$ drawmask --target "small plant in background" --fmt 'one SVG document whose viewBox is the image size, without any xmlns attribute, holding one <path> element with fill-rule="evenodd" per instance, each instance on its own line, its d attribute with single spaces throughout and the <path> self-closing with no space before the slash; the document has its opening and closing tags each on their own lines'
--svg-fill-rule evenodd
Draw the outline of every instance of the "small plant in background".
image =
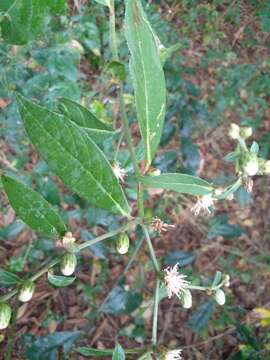
<svg viewBox="0 0 270 360">
<path fill-rule="evenodd" d="M 180 349 L 165 348 L 158 343 L 158 311 L 164 288 L 169 299 L 177 298 L 185 310 L 192 307 L 192 293 L 199 290 L 222 307 L 226 301 L 226 289 L 230 284 L 230 276 L 217 271 L 212 283 L 208 286 L 196 285 L 181 270 L 178 264 L 162 269 L 150 236 L 151 230 L 157 231 L 161 234 L 169 230 L 173 231 L 175 224 L 167 224 L 158 217 L 147 216 L 145 209 L 145 199 L 149 189 L 161 189 L 189 195 L 195 199 L 190 211 L 193 216 L 207 215 L 214 211 L 215 204 L 219 201 L 232 199 L 236 191 L 243 185 L 251 193 L 254 175 L 270 175 L 270 161 L 259 157 L 259 146 L 254 140 L 249 147 L 247 143 L 252 134 L 252 128 L 231 124 L 228 134 L 236 143 L 235 150 L 226 156 L 226 160 L 235 164 L 234 180 L 221 188 L 199 177 L 181 173 L 162 172 L 152 167 L 162 136 L 166 111 L 166 97 L 165 78 L 163 68 L 165 61 L 172 53 L 175 47 L 169 48 L 163 46 L 148 20 L 140 0 L 126 0 L 124 18 L 125 37 L 130 54 L 129 64 L 130 76 L 135 95 L 136 117 L 140 130 L 141 142 L 135 147 L 130 125 L 124 93 L 126 74 L 125 65 L 120 61 L 115 21 L 115 8 L 113 0 L 96 1 L 107 8 L 109 13 L 110 47 L 112 57 L 107 67 L 113 75 L 119 102 L 121 125 L 113 127 L 100 120 L 91 110 L 67 98 L 60 98 L 54 111 L 33 102 L 18 93 L 16 97 L 19 112 L 28 136 L 40 155 L 52 170 L 70 190 L 97 208 L 104 209 L 121 219 L 121 226 L 85 242 L 79 243 L 67 227 L 61 217 L 44 197 L 21 182 L 16 174 L 9 172 L 2 175 L 2 184 L 11 205 L 19 217 L 36 232 L 53 238 L 61 244 L 61 251 L 51 259 L 35 274 L 24 279 L 14 278 L 14 289 L 0 297 L 0 329 L 6 329 L 12 320 L 12 297 L 22 302 L 30 301 L 34 294 L 37 280 L 46 273 L 49 283 L 56 287 L 67 286 L 76 281 L 77 263 L 78 255 L 82 250 L 109 238 L 116 237 L 115 244 L 116 251 L 121 255 L 129 253 L 131 233 L 140 228 L 143 233 L 155 274 L 156 285 L 153 296 L 152 338 L 150 344 L 138 349 L 123 349 L 118 343 L 114 350 L 101 350 L 83 347 L 73 349 L 84 356 L 112 356 L 113 360 L 125 359 L 125 354 L 135 354 L 139 360 L 159 359 L 164 360 L 185 359 L 185 352 Z M 3 8 L 2 36 L 6 42 L 24 44 L 29 38 L 18 27 L 10 28 L 10 24 L 18 26 L 18 12 L 23 10 L 14 3 L 14 7 Z M 122 165 L 118 155 L 123 139 L 127 142 L 129 166 Z M 56 11 L 54 6 L 37 5 L 32 10 L 37 12 L 36 16 L 48 16 L 51 11 Z M 40 25 L 29 30 L 30 39 L 42 30 Z M 104 141 L 109 141 L 113 146 L 113 157 L 103 145 Z M 131 202 L 126 194 L 135 193 L 136 207 L 131 208 Z M 14 310 L 13 322 L 16 323 L 16 311 Z M 212 25 L 208 20 L 209 26 L 218 26 L 215 21 Z M 61 7 L 58 1 L 57 12 Z"/>
</svg>

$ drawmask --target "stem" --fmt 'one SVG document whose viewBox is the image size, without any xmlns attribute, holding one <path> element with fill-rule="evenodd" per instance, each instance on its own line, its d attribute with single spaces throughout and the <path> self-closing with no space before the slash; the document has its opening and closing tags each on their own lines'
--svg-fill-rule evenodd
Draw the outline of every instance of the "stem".
<svg viewBox="0 0 270 360">
<path fill-rule="evenodd" d="M 133 146 L 132 137 L 131 137 L 129 125 L 125 107 L 123 90 L 123 86 L 121 82 L 119 86 L 120 87 L 119 94 L 120 108 L 121 112 L 121 116 L 124 128 L 125 135 L 132 162 L 134 169 L 137 182 L 139 182 L 140 174 L 140 170 L 138 166 L 134 148 Z"/>
<path fill-rule="evenodd" d="M 117 39 L 116 35 L 115 16 L 115 9 L 114 0 L 110 0 L 110 15 L 109 19 L 110 31 L 110 46 L 113 57 L 114 60 L 118 60 L 118 54 Z"/>
<path fill-rule="evenodd" d="M 155 293 L 154 302 L 153 316 L 152 333 L 152 343 L 155 347 L 157 345 L 157 341 L 158 323 L 158 312 L 159 296 L 160 280 L 161 279 L 157 278 L 156 283 Z"/>
<path fill-rule="evenodd" d="M 136 219 L 115 230 L 109 232 L 94 239 L 85 242 L 79 245 L 78 246 L 78 252 L 96 243 L 114 236 L 121 232 L 123 232 L 129 229 L 133 224 L 138 222 L 138 220 Z M 28 280 L 33 281 L 34 281 L 41 277 L 43 275 L 48 272 L 48 270 L 56 265 L 60 262 L 62 257 L 60 256 L 51 261 L 36 273 Z M 0 297 L 0 303 L 5 302 L 14 296 L 18 293 L 18 289 L 17 288 Z"/>
<path fill-rule="evenodd" d="M 142 228 L 144 232 L 145 236 L 149 251 L 150 256 L 155 270 L 158 275 L 159 275 L 160 269 L 158 263 L 153 246 L 150 238 L 148 230 L 145 225 L 141 225 Z"/>
<path fill-rule="evenodd" d="M 12 359 L 12 355 L 14 344 L 15 334 L 16 326 L 17 316 L 19 305 L 19 301 L 16 301 L 12 316 L 12 320 L 9 333 L 8 340 L 7 348 L 5 356 L 5 360 L 10 360 Z"/>
</svg>

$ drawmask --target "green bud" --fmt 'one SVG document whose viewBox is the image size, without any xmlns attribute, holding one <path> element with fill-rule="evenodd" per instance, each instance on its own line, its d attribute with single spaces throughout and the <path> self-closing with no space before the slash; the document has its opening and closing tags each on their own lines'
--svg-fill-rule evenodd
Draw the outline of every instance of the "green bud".
<svg viewBox="0 0 270 360">
<path fill-rule="evenodd" d="M 225 276 L 224 282 L 224 286 L 226 287 L 229 287 L 230 285 L 230 277 L 227 273 Z"/>
<path fill-rule="evenodd" d="M 129 243 L 130 243 L 128 235 L 125 233 L 120 233 L 116 241 L 116 249 L 118 253 L 122 254 L 122 255 L 127 253 L 129 248 Z"/>
<path fill-rule="evenodd" d="M 230 126 L 229 135 L 231 138 L 235 140 L 239 138 L 240 130 L 239 126 L 237 124 L 233 123 Z"/>
<path fill-rule="evenodd" d="M 77 262 L 76 256 L 72 253 L 65 253 L 61 261 L 60 268 L 63 275 L 68 276 L 72 275 L 74 272 L 76 268 Z"/>
<path fill-rule="evenodd" d="M 223 290 L 219 289 L 218 289 L 215 294 L 215 299 L 218 304 L 222 306 L 225 304 L 226 300 L 225 294 Z"/>
<path fill-rule="evenodd" d="M 12 313 L 11 308 L 8 304 L 4 303 L 1 303 L 0 306 L 0 330 L 2 330 L 8 327 L 9 324 L 11 319 L 11 315 Z"/>
<path fill-rule="evenodd" d="M 186 289 L 186 291 L 185 289 L 181 295 L 181 301 L 184 308 L 188 309 L 192 307 L 192 295 L 190 290 Z"/>
<path fill-rule="evenodd" d="M 28 302 L 32 297 L 34 293 L 35 289 L 35 284 L 31 281 L 26 281 L 21 287 L 19 292 L 18 299 L 23 302 Z"/>
<path fill-rule="evenodd" d="M 269 175 L 270 173 L 270 160 L 266 160 L 268 161 L 265 161 L 263 168 L 263 170 L 264 174 Z"/>
<path fill-rule="evenodd" d="M 251 127 L 244 127 L 240 128 L 240 136 L 242 139 L 246 139 L 250 137 L 252 135 L 252 131 L 253 132 Z"/>
</svg>

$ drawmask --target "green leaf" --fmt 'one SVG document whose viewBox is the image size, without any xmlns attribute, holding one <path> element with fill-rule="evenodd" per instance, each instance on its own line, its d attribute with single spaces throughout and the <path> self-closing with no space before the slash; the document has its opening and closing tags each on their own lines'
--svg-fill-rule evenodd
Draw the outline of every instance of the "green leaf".
<svg viewBox="0 0 270 360">
<path fill-rule="evenodd" d="M 30 188 L 18 181 L 8 176 L 2 176 L 2 180 L 3 186 L 12 207 L 20 218 L 29 226 L 34 230 L 47 235 L 58 235 L 63 236 L 66 231 L 65 225 L 60 217 L 46 200 L 39 194 Z"/>
<path fill-rule="evenodd" d="M 95 0 L 96 2 L 104 6 L 106 6 L 110 7 L 110 0 Z"/>
<path fill-rule="evenodd" d="M 221 281 L 222 277 L 222 273 L 219 271 L 217 271 L 215 275 L 215 277 L 212 283 L 211 287 L 213 288 L 217 286 Z"/>
<path fill-rule="evenodd" d="M 192 315 L 189 319 L 188 321 L 188 325 L 192 330 L 196 332 L 200 332 L 208 323 L 214 311 L 214 302 L 211 300 L 200 304 Z"/>
<path fill-rule="evenodd" d="M 79 127 L 67 118 L 62 115 L 52 112 L 31 102 L 18 95 L 18 102 L 20 113 L 25 125 L 26 130 L 31 140 L 51 168 L 64 182 L 70 189 L 86 199 L 97 207 L 103 208 L 117 214 L 128 215 L 130 211 L 126 198 L 122 189 L 118 182 L 108 161 L 103 153 L 85 132 Z"/>
<path fill-rule="evenodd" d="M 102 305 L 101 311 L 105 313 L 116 315 L 120 315 L 129 314 L 139 307 L 142 301 L 142 297 L 140 293 L 138 293 L 131 291 L 127 291 L 121 287 L 120 286 L 116 286 L 111 292 L 108 297 L 107 301 Z"/>
<path fill-rule="evenodd" d="M 125 65 L 121 62 L 114 60 L 113 60 L 106 65 L 105 70 L 110 73 L 113 77 L 121 81 L 124 81 L 126 78 L 126 72 Z"/>
<path fill-rule="evenodd" d="M 3 286 L 10 286 L 15 285 L 20 282 L 20 278 L 16 275 L 1 268 L 0 269 L 0 287 Z"/>
<path fill-rule="evenodd" d="M 26 351 L 25 355 L 28 360 L 54 360 L 59 358 L 59 353 L 61 350 L 61 354 L 67 354 L 70 350 L 73 344 L 78 338 L 82 333 L 79 331 L 65 331 L 61 332 L 55 332 L 47 336 L 41 337 L 27 336 L 23 339 L 26 346 Z"/>
<path fill-rule="evenodd" d="M 196 257 L 196 256 L 193 252 L 187 251 L 171 251 L 173 252 L 169 252 L 164 261 L 166 265 L 174 265 L 178 262 L 179 266 L 185 266 L 195 261 Z"/>
<path fill-rule="evenodd" d="M 49 270 L 48 275 L 48 279 L 49 283 L 56 287 L 66 287 L 70 285 L 75 281 L 76 277 L 68 277 L 59 275 L 55 275 L 51 272 Z"/>
<path fill-rule="evenodd" d="M 100 357 L 112 355 L 113 351 L 114 350 L 101 350 L 88 347 L 77 347 L 79 348 L 75 348 L 74 350 L 82 355 L 87 356 L 96 356 Z"/>
<path fill-rule="evenodd" d="M 161 62 L 163 66 L 168 58 L 176 51 L 180 49 L 181 45 L 182 44 L 176 44 L 169 47 L 170 48 L 165 48 L 161 49 L 160 54 Z"/>
<path fill-rule="evenodd" d="M 206 181 L 200 178 L 186 174 L 168 173 L 167 174 L 163 174 L 156 176 L 145 176 L 140 178 L 141 182 L 148 187 L 156 188 L 160 188 L 164 189 L 197 196 L 202 196 L 210 193 L 213 191 L 213 187 Z"/>
<path fill-rule="evenodd" d="M 114 351 L 112 356 L 112 360 L 125 360 L 125 354 L 123 349 L 120 344 L 117 344 Z"/>
<path fill-rule="evenodd" d="M 102 142 L 108 138 L 113 136 L 116 133 L 113 129 L 101 121 L 89 110 L 78 103 L 69 99 L 65 98 L 61 98 L 59 102 L 59 106 L 58 107 L 62 114 L 69 118 L 72 121 L 84 129 L 94 142 L 98 143 Z"/>
<path fill-rule="evenodd" d="M 165 78 L 154 34 L 142 7 L 140 0 L 126 0 L 125 33 L 128 45 L 131 55 L 130 64 L 130 68 L 135 95 L 137 113 L 140 129 L 144 143 L 147 166 L 150 165 L 159 144 L 162 132 L 165 114 L 166 93 L 165 84 Z"/>
<path fill-rule="evenodd" d="M 1 0 L 0 5 L 0 12 L 4 13 L 3 19 L 1 23 L 2 35 L 4 41 L 13 44 L 22 45 L 33 39 L 43 31 L 46 20 L 51 11 L 54 14 L 62 13 L 65 6 L 65 0 L 59 0 L 55 1 L 49 0 Z"/>
</svg>

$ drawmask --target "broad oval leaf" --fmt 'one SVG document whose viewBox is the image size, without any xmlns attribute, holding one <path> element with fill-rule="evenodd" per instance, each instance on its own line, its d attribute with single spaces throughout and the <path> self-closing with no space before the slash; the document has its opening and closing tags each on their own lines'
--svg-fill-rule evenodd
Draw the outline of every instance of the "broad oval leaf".
<svg viewBox="0 0 270 360">
<path fill-rule="evenodd" d="M 51 168 L 63 181 L 70 189 L 86 199 L 94 205 L 98 207 L 103 208 L 117 214 L 128 215 L 130 211 L 125 195 L 113 172 L 111 166 L 103 153 L 98 147 L 84 131 L 70 120 L 64 116 L 50 111 L 25 99 L 21 96 L 17 96 L 20 113 L 25 125 L 26 130 L 31 140 Z"/>
<path fill-rule="evenodd" d="M 72 121 L 84 129 L 94 142 L 98 143 L 102 142 L 108 138 L 112 137 L 116 133 L 113 129 L 101 121 L 89 110 L 78 103 L 69 99 L 65 98 L 61 98 L 59 102 L 59 106 L 58 107 L 62 114 L 69 118 Z"/>
<path fill-rule="evenodd" d="M 70 285 L 75 281 L 76 277 L 68 277 L 59 275 L 55 275 L 50 271 L 48 271 L 48 279 L 49 283 L 56 287 L 66 287 Z"/>
<path fill-rule="evenodd" d="M 186 174 L 168 173 L 167 174 L 163 174 L 156 176 L 142 176 L 140 179 L 142 183 L 148 187 L 165 189 L 196 196 L 201 196 L 209 194 L 213 191 L 213 187 L 206 181 L 200 178 Z"/>
<path fill-rule="evenodd" d="M 64 223 L 60 217 L 48 202 L 38 193 L 13 178 L 5 175 L 1 177 L 3 185 L 5 191 L 12 207 L 20 218 L 29 226 L 34 230 L 47 235 L 58 235 L 62 236 L 66 233 L 66 228 Z"/>
<path fill-rule="evenodd" d="M 15 274 L 7 271 L 1 268 L 0 269 L 0 287 L 3 286 L 10 286 L 18 284 L 20 282 L 20 278 Z"/>
<path fill-rule="evenodd" d="M 123 349 L 120 344 L 117 344 L 114 351 L 112 356 L 112 360 L 125 360 L 125 354 Z"/>
<path fill-rule="evenodd" d="M 147 19 L 141 4 L 140 0 L 126 0 L 125 33 L 128 45 L 131 55 L 130 64 L 130 68 L 133 85 L 135 92 L 135 96 L 138 120 L 142 137 L 144 142 L 146 161 L 147 165 L 149 166 L 155 154 L 160 141 L 164 122 L 166 97 L 165 80 L 164 74 L 160 57 L 156 42 L 155 35 Z"/>
</svg>

